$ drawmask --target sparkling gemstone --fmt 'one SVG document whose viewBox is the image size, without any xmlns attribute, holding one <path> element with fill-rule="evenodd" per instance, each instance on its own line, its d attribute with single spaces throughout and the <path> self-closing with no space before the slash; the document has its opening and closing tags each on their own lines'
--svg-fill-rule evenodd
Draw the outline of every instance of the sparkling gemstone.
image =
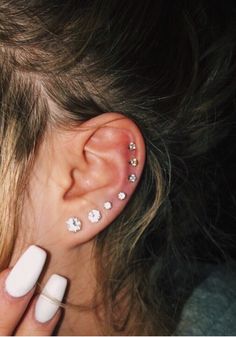
<svg viewBox="0 0 236 337">
<path fill-rule="evenodd" d="M 128 180 L 133 183 L 137 180 L 137 176 L 134 174 L 132 174 L 128 176 Z"/>
<path fill-rule="evenodd" d="M 97 223 L 102 217 L 101 212 L 99 210 L 95 209 L 93 210 L 91 210 L 88 214 L 88 218 L 91 223 Z"/>
<path fill-rule="evenodd" d="M 126 199 L 127 195 L 125 192 L 119 192 L 118 197 L 119 200 L 123 200 Z"/>
<path fill-rule="evenodd" d="M 130 149 L 128 150 L 134 151 L 136 148 L 136 144 L 134 142 L 130 142 L 128 148 Z"/>
<path fill-rule="evenodd" d="M 109 201 L 108 201 L 104 203 L 104 209 L 109 210 L 112 208 L 112 203 Z"/>
<path fill-rule="evenodd" d="M 138 164 L 138 159 L 136 158 L 132 158 L 131 160 L 130 158 L 129 164 L 133 166 L 134 167 L 136 167 Z"/>
<path fill-rule="evenodd" d="M 81 230 L 82 226 L 82 224 L 80 220 L 76 217 L 72 217 L 70 218 L 66 221 L 67 227 L 68 230 L 72 232 L 76 232 Z"/>
</svg>

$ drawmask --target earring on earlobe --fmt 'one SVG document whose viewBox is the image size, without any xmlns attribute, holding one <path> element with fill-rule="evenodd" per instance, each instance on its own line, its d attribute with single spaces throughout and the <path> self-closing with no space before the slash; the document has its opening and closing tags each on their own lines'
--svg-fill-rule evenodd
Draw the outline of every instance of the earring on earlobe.
<svg viewBox="0 0 236 337">
<path fill-rule="evenodd" d="M 124 192 L 119 192 L 118 195 L 118 199 L 121 200 L 125 200 L 127 196 L 128 195 Z"/>
<path fill-rule="evenodd" d="M 74 216 L 74 217 L 69 218 L 66 222 L 67 227 L 68 231 L 76 233 L 82 229 L 82 224 L 81 220 Z M 94 209 L 88 212 L 88 219 L 91 223 L 95 223 L 99 222 L 102 218 L 102 216 L 101 212 L 97 209 Z M 120 192 L 119 192 L 117 196 L 119 200 L 124 201 L 127 197 L 127 193 L 122 191 Z M 103 207 L 106 210 L 111 210 L 113 206 L 112 202 L 111 201 L 108 201 L 104 202 Z M 134 157 L 129 160 L 129 164 L 135 168 L 138 164 L 138 159 Z M 133 183 L 137 180 L 137 176 L 133 173 L 128 176 L 128 180 Z M 136 150 L 136 145 L 134 142 L 130 142 L 128 146 L 128 150 L 132 151 Z"/>
<path fill-rule="evenodd" d="M 68 231 L 76 233 L 74 232 L 76 232 L 80 231 L 82 228 L 82 224 L 81 220 L 80 220 L 76 217 L 73 217 L 69 218 L 66 222 L 66 223 Z"/>
<path fill-rule="evenodd" d="M 92 223 L 96 223 L 100 221 L 102 217 L 101 212 L 99 210 L 95 209 L 91 210 L 88 214 L 88 220 Z"/>
<path fill-rule="evenodd" d="M 112 202 L 108 201 L 106 201 L 106 203 L 105 201 L 103 205 L 104 209 L 109 210 L 111 210 L 113 205 L 112 206 Z"/>
</svg>

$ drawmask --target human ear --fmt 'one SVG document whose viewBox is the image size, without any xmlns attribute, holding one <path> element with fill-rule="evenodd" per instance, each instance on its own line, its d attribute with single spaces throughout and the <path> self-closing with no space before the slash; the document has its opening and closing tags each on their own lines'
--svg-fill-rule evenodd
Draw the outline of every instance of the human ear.
<svg viewBox="0 0 236 337">
<path fill-rule="evenodd" d="M 123 115 L 118 113 L 105 113 L 84 122 L 72 130 L 51 131 L 51 151 L 44 149 L 40 156 L 50 163 L 50 180 L 53 184 L 47 183 L 55 192 L 47 191 L 52 195 L 53 209 L 56 214 L 50 214 L 51 220 L 50 231 L 52 236 L 59 239 L 62 244 L 71 247 L 76 246 L 92 239 L 113 222 L 127 205 L 137 186 L 141 177 L 145 161 L 145 146 L 142 133 L 134 122 Z"/>
</svg>

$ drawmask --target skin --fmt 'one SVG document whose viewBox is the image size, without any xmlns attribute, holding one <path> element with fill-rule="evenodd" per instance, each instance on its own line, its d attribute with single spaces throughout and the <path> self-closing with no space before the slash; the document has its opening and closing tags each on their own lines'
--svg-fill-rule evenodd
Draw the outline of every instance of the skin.
<svg viewBox="0 0 236 337">
<path fill-rule="evenodd" d="M 142 172 L 145 160 L 145 147 L 142 134 L 134 122 L 118 113 L 105 113 L 84 123 L 77 128 L 69 131 L 53 128 L 49 129 L 40 147 L 30 178 L 29 188 L 25 202 L 19 234 L 16 241 L 12 258 L 9 267 L 13 267 L 22 252 L 31 244 L 35 244 L 46 250 L 49 258 L 40 278 L 40 283 L 43 287 L 52 273 L 60 274 L 68 279 L 69 285 L 65 298 L 65 303 L 81 304 L 90 302 L 98 289 L 96 282 L 96 257 L 92 248 L 97 235 L 108 226 L 121 212 L 134 192 L 138 182 L 130 183 L 127 178 L 130 172 L 135 172 L 139 180 Z M 80 312 L 67 306 L 61 317 L 61 308 L 49 323 L 40 324 L 34 320 L 34 307 L 36 294 L 39 290 L 35 289 L 20 299 L 10 298 L 8 294 L 1 295 L 0 306 L 0 317 L 6 312 L 11 312 L 9 322 L 4 322 L 4 327 L 0 327 L 0 334 L 8 335 L 15 330 L 15 334 L 33 335 L 38 334 L 51 334 L 57 324 L 57 335 L 97 335 L 102 334 L 101 326 L 96 319 L 93 310 Z M 82 220 L 83 226 L 81 232 L 73 233 L 67 231 L 65 221 L 72 216 L 77 216 Z M 92 224 L 87 221 L 87 212 L 92 209 L 101 209 L 103 216 L 99 223 Z M 131 141 L 135 142 L 137 147 L 135 155 L 139 162 L 138 166 L 134 168 L 128 164 L 131 155 L 128 145 Z M 4 281 L 9 270 L 4 270 L 0 276 L 0 284 L 1 290 L 4 294 Z M 103 202 L 108 200 L 113 201 L 113 208 L 109 211 L 103 210 Z M 116 196 L 119 191 L 126 191 L 128 196 L 126 200 L 122 201 L 118 200 Z M 99 312 L 103 313 L 103 299 L 99 297 L 100 303 Z"/>
</svg>

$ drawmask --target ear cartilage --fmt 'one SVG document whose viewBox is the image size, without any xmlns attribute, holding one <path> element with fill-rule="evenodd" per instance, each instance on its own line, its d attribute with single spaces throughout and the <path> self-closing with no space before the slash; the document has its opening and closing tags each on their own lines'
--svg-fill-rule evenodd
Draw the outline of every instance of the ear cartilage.
<svg viewBox="0 0 236 337">
<path fill-rule="evenodd" d="M 132 158 L 129 160 L 129 164 L 133 166 L 134 167 L 136 167 L 138 164 L 138 159 L 136 158 Z"/>
<path fill-rule="evenodd" d="M 104 208 L 104 209 L 108 210 L 112 209 L 112 202 L 108 201 L 106 201 L 103 206 Z"/>
<path fill-rule="evenodd" d="M 128 148 L 131 152 L 132 151 L 136 150 L 136 144 L 134 142 L 130 142 L 128 146 Z"/>
<path fill-rule="evenodd" d="M 121 200 L 125 200 L 127 196 L 128 195 L 124 192 L 119 192 L 118 195 L 118 199 Z"/>
<path fill-rule="evenodd" d="M 88 220 L 92 223 L 96 223 L 100 221 L 102 217 L 101 212 L 99 210 L 95 209 L 91 210 L 88 214 Z"/>
<path fill-rule="evenodd" d="M 133 183 L 137 180 L 137 176 L 135 174 L 131 174 L 128 176 L 128 180 Z"/>
<path fill-rule="evenodd" d="M 82 222 L 76 217 L 73 217 L 69 218 L 66 222 L 66 223 L 68 231 L 76 233 L 74 232 L 76 232 L 80 231 L 82 228 Z"/>
</svg>

